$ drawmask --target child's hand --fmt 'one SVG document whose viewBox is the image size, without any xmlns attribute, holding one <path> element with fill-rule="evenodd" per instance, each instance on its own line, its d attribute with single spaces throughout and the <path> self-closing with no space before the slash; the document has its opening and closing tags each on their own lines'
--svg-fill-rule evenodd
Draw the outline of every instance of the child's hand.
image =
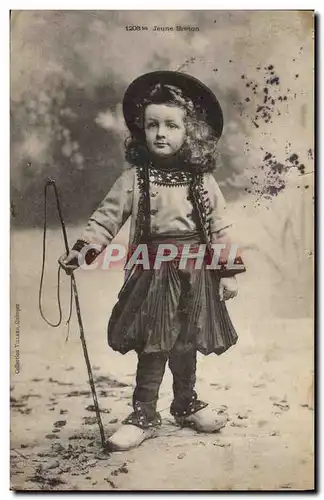
<svg viewBox="0 0 324 500">
<path fill-rule="evenodd" d="M 67 256 L 67 254 L 63 254 L 58 260 L 59 265 L 64 269 L 67 275 L 71 275 L 75 269 L 77 269 L 79 266 L 78 260 L 79 252 L 75 250 L 71 250 Z"/>
<path fill-rule="evenodd" d="M 224 277 L 220 279 L 220 285 L 219 290 L 220 300 L 223 301 L 236 297 L 238 293 L 238 289 L 236 277 L 234 276 L 232 277 Z"/>
</svg>

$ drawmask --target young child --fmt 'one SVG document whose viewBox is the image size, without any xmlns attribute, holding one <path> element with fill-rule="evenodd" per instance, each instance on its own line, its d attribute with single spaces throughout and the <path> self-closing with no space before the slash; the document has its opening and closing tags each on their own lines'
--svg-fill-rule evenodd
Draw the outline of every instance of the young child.
<svg viewBox="0 0 324 500">
<path fill-rule="evenodd" d="M 223 124 L 222 110 L 214 94 L 197 79 L 179 72 L 157 71 L 140 76 L 132 82 L 125 94 L 123 104 L 124 117 L 131 134 L 126 144 L 126 158 L 132 167 L 121 174 L 105 198 L 89 220 L 84 232 L 69 254 L 60 258 L 59 262 L 69 275 L 79 266 L 78 256 L 93 242 L 98 246 L 86 252 L 86 262 L 90 264 L 112 240 L 130 215 L 130 248 L 135 251 L 138 244 L 148 243 L 150 257 L 156 255 L 160 244 L 175 244 L 179 250 L 198 248 L 205 243 L 209 252 L 213 243 L 229 243 L 228 223 L 225 218 L 225 205 L 223 196 L 212 174 L 214 167 L 217 144 L 222 132 Z M 206 355 L 212 353 L 221 354 L 237 342 L 237 335 L 228 314 L 224 301 L 237 295 L 236 273 L 246 270 L 239 256 L 235 261 L 242 269 L 229 269 L 223 256 L 221 269 L 209 269 L 206 260 L 199 269 L 189 265 L 182 269 L 178 257 L 148 270 L 136 262 L 128 272 L 108 324 L 108 344 L 123 354 L 134 349 L 138 355 L 136 386 L 133 395 L 133 411 L 108 441 L 115 450 L 131 449 L 156 434 L 157 427 L 161 425 L 161 417 L 156 411 L 159 391 L 167 361 L 173 376 L 173 400 L 170 411 L 179 425 L 192 427 L 199 432 L 214 432 L 226 425 L 226 417 L 219 415 L 204 402 L 198 399 L 195 391 L 197 350 Z"/>
</svg>

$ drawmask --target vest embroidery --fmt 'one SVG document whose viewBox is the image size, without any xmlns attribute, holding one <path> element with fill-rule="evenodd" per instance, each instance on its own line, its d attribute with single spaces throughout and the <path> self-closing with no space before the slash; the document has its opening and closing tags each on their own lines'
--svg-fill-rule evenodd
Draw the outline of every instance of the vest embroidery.
<svg viewBox="0 0 324 500">
<path fill-rule="evenodd" d="M 136 171 L 137 181 L 140 194 L 135 233 L 133 243 L 137 244 L 141 241 L 146 241 L 150 236 L 150 209 L 149 186 L 151 181 L 153 184 L 171 187 L 180 186 L 190 186 L 189 193 L 194 208 L 195 218 L 197 221 L 198 229 L 201 233 L 205 243 L 210 244 L 211 238 L 211 233 L 210 216 L 212 212 L 211 202 L 208 196 L 208 191 L 204 189 L 203 182 L 203 173 L 193 177 L 192 173 L 187 171 L 174 171 L 170 172 L 156 169 L 152 167 L 137 166 Z"/>
<path fill-rule="evenodd" d="M 169 187 L 186 186 L 190 185 L 192 178 L 192 173 L 184 170 L 174 171 L 161 170 L 150 166 L 149 169 L 149 181 L 156 185 Z"/>
</svg>

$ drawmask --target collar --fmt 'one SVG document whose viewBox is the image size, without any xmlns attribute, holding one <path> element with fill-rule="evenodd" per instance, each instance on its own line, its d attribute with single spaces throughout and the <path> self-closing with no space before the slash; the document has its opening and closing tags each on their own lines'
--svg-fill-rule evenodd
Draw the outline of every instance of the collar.
<svg viewBox="0 0 324 500">
<path fill-rule="evenodd" d="M 166 169 L 156 168 L 152 166 L 154 165 L 149 165 L 149 181 L 156 185 L 169 187 L 186 186 L 190 185 L 192 178 L 192 172 L 184 169 Z"/>
</svg>

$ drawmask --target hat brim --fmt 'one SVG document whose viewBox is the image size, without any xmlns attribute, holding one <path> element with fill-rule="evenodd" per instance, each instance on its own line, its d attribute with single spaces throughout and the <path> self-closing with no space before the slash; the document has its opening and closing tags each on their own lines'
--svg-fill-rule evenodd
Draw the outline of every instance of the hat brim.
<svg viewBox="0 0 324 500">
<path fill-rule="evenodd" d="M 159 83 L 175 86 L 181 89 L 184 95 L 192 100 L 194 104 L 204 110 L 207 123 L 211 126 L 217 138 L 221 136 L 223 128 L 223 115 L 221 107 L 216 97 L 212 91 L 198 79 L 190 75 L 174 71 L 156 71 L 142 75 L 134 80 L 126 90 L 123 101 L 123 112 L 125 121 L 131 133 L 136 134 L 141 132 L 137 124 L 137 120 L 139 109 L 138 105 L 144 100 L 150 88 Z"/>
</svg>

